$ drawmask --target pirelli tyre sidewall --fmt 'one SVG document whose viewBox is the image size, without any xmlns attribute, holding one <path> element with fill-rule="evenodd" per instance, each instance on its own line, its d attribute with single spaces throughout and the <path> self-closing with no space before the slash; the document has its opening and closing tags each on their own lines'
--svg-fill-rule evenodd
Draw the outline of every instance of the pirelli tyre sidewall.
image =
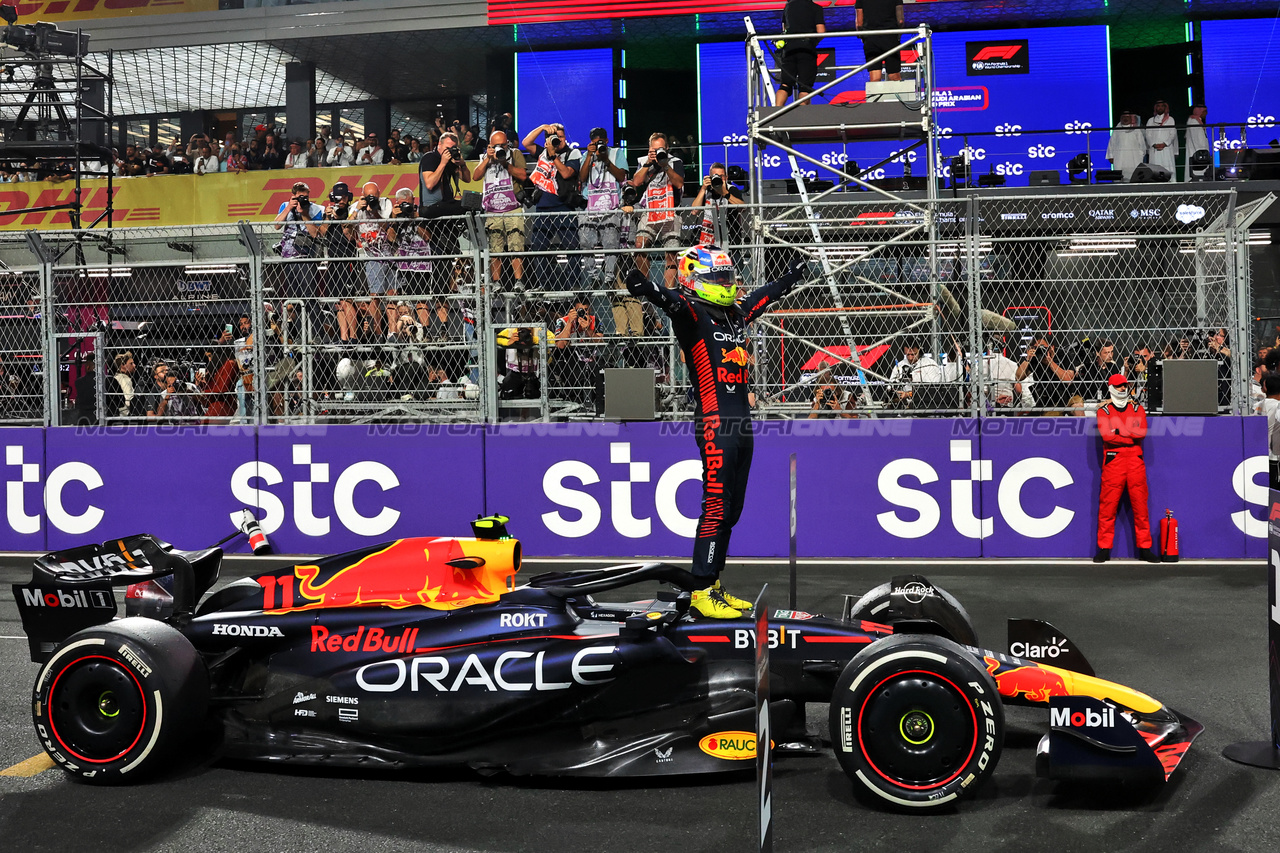
<svg viewBox="0 0 1280 853">
<path fill-rule="evenodd" d="M 964 648 L 945 638 L 927 635 L 897 635 L 874 642 L 847 664 L 835 686 L 830 705 L 830 733 L 837 760 L 858 789 L 888 807 L 914 812 L 949 808 L 981 787 L 997 765 L 1004 739 L 1004 711 L 993 679 Z"/>
<path fill-rule="evenodd" d="M 174 752 L 203 722 L 208 705 L 209 688 L 206 667 L 190 642 L 175 627 L 150 619 L 134 617 L 83 630 L 66 639 L 40 671 L 32 695 L 33 720 L 38 738 L 49 756 L 73 777 L 93 784 L 116 784 L 134 781 L 164 768 Z"/>
</svg>

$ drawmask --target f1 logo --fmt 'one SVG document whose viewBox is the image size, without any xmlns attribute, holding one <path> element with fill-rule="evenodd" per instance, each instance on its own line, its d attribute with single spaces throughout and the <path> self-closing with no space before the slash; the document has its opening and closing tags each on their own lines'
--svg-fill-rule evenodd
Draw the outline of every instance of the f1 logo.
<svg viewBox="0 0 1280 853">
<path fill-rule="evenodd" d="M 991 46 L 983 48 L 973 57 L 973 61 L 993 59 L 1002 59 L 1006 60 L 1010 59 L 1018 53 L 1021 49 L 1021 45 L 1013 44 L 1015 45 L 1003 45 Z"/>
</svg>

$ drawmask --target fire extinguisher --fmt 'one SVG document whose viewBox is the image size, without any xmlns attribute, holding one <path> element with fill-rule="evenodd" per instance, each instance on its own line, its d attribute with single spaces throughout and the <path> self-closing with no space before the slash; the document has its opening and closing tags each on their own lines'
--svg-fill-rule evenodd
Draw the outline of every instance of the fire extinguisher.
<svg viewBox="0 0 1280 853">
<path fill-rule="evenodd" d="M 1161 562 L 1179 562 L 1178 523 L 1171 510 L 1166 508 L 1166 515 L 1159 521 Z"/>
</svg>

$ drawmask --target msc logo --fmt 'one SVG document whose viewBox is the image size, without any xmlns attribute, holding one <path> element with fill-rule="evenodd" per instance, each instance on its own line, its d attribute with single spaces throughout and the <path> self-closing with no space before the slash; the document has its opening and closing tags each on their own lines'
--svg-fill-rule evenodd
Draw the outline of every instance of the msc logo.
<svg viewBox="0 0 1280 853">
<path fill-rule="evenodd" d="M 1024 175 L 1024 168 L 1023 164 L 1006 161 L 995 165 L 995 174 L 1002 175 L 1008 176 L 1013 175 Z"/>
<path fill-rule="evenodd" d="M 999 124 L 994 129 L 997 136 L 1020 136 L 1023 129 L 1021 125 L 1015 124 Z"/>
<path fill-rule="evenodd" d="M 1068 135 L 1075 134 L 1083 134 L 1093 127 L 1092 123 L 1077 121 L 1070 121 L 1063 126 Z"/>
<path fill-rule="evenodd" d="M 1251 127 L 1271 127 L 1275 125 L 1276 120 L 1274 116 L 1261 114 L 1253 115 L 1247 119 L 1247 125 Z"/>
<path fill-rule="evenodd" d="M 1028 147 L 1028 157 L 1035 159 L 1042 159 L 1051 158 L 1057 156 L 1057 152 L 1054 146 L 1039 144 Z"/>
</svg>

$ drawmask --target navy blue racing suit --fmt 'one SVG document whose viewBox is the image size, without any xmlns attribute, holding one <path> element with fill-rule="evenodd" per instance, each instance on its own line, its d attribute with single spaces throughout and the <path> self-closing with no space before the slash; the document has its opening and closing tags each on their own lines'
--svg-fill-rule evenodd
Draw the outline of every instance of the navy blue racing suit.
<svg viewBox="0 0 1280 853">
<path fill-rule="evenodd" d="M 673 329 L 683 351 L 694 389 L 695 431 L 703 464 L 702 505 L 694 542 L 692 574 L 712 585 L 723 569 L 731 531 L 741 515 L 753 452 L 750 407 L 746 326 L 802 280 L 798 264 L 783 277 L 752 292 L 742 306 L 720 307 L 650 281 L 635 269 L 625 278 L 628 292 L 647 299 L 671 318 Z"/>
</svg>

